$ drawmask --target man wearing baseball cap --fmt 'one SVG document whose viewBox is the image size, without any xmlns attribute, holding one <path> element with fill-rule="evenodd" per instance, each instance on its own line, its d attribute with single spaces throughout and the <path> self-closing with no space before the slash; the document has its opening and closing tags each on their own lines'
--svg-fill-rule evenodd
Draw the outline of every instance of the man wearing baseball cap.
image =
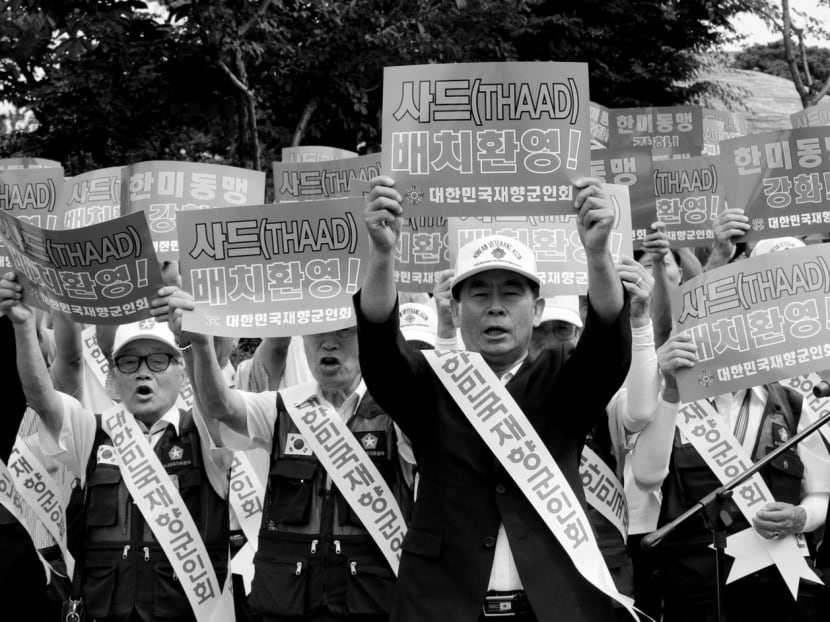
<svg viewBox="0 0 830 622">
<path fill-rule="evenodd" d="M 88 617 L 107 622 L 169 620 L 190 621 L 195 619 L 182 585 L 144 515 L 127 490 L 125 475 L 101 416 L 86 410 L 77 400 L 54 389 L 39 351 L 32 309 L 22 303 L 22 287 L 10 271 L 0 281 L 0 310 L 13 321 L 18 350 L 18 367 L 27 401 L 41 419 L 40 441 L 43 452 L 59 460 L 86 485 L 83 540 L 76 564 Z M 227 494 L 230 454 L 225 450 L 211 450 L 206 441 L 207 430 L 202 421 L 175 406 L 185 376 L 180 353 L 169 327 L 150 319 L 118 327 L 114 339 L 112 379 L 116 397 L 133 418 L 180 494 L 183 506 L 173 508 L 178 512 L 189 512 L 204 542 L 221 588 L 227 565 L 228 519 Z M 176 502 L 162 497 L 164 504 Z"/>
<path fill-rule="evenodd" d="M 404 542 L 392 619 L 406 621 L 447 619 L 468 622 L 495 617 L 517 620 L 607 620 L 612 616 L 610 600 L 576 566 L 558 538 L 492 452 L 461 405 L 450 395 L 446 378 L 439 378 L 433 357 L 409 348 L 399 330 L 393 258 L 404 215 L 400 195 L 389 177 L 374 178 L 365 213 L 373 248 L 362 290 L 356 295 L 361 363 L 368 388 L 412 441 L 421 474 L 419 495 Z M 567 362 L 559 352 L 544 352 L 531 363 L 527 355 L 533 327 L 540 322 L 544 306 L 533 251 L 518 241 L 500 236 L 487 236 L 460 248 L 452 284 L 452 312 L 467 349 L 479 354 L 512 396 L 562 471 L 578 505 L 585 503 L 578 474 L 579 454 L 586 435 L 625 377 L 629 365 L 631 341 L 626 298 L 607 245 L 614 214 L 606 194 L 594 179 L 575 182 L 575 208 L 580 236 L 585 247 L 589 280 L 588 308 L 583 335 Z"/>
</svg>

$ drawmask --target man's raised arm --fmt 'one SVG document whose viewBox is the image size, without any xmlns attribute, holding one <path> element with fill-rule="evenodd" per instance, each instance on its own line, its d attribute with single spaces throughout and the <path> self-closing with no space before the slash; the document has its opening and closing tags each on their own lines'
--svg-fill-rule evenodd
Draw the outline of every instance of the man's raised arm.
<svg viewBox="0 0 830 622">
<path fill-rule="evenodd" d="M 395 307 L 397 295 L 394 279 L 394 254 L 403 221 L 400 194 L 394 189 L 394 180 L 385 176 L 380 176 L 371 180 L 372 190 L 368 196 L 365 211 L 365 219 L 371 242 L 371 253 L 360 297 L 361 310 L 366 319 L 372 322 L 382 322 L 387 320 Z"/>
<path fill-rule="evenodd" d="M 614 221 L 614 210 L 607 194 L 596 179 L 586 178 L 574 182 L 577 192 L 574 205 L 577 210 L 577 228 L 586 253 L 588 276 L 588 294 L 592 307 L 603 322 L 608 323 L 616 321 L 623 308 L 624 299 L 622 286 L 609 249 L 609 237 Z"/>
<path fill-rule="evenodd" d="M 171 285 L 161 288 L 152 303 L 152 315 L 159 321 L 167 321 L 177 340 L 179 346 L 186 354 L 186 369 L 201 410 L 206 417 L 221 422 L 234 432 L 247 437 L 247 407 L 239 392 L 228 387 L 227 382 L 218 363 L 214 349 L 212 336 L 183 331 L 181 327 L 182 310 L 195 310 L 194 298 L 189 293 Z M 218 443 L 219 439 L 214 436 L 214 440 Z"/>
<path fill-rule="evenodd" d="M 36 328 L 36 316 L 32 309 L 22 303 L 23 289 L 13 272 L 7 272 L 0 281 L 0 311 L 8 317 L 14 325 L 17 354 L 17 367 L 23 390 L 30 407 L 38 414 L 49 432 L 55 439 L 59 436 L 63 420 L 63 405 L 58 393 L 54 388 L 39 346 Z"/>
</svg>

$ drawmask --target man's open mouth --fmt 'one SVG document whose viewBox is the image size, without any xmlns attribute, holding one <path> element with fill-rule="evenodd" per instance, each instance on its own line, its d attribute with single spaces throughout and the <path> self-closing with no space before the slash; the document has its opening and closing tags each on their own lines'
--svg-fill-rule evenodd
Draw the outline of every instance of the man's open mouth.
<svg viewBox="0 0 830 622">
<path fill-rule="evenodd" d="M 484 330 L 484 333 L 488 336 L 493 337 L 497 337 L 506 334 L 507 330 L 503 328 L 497 327 L 491 327 Z"/>
<path fill-rule="evenodd" d="M 321 357 L 320 362 L 321 366 L 328 367 L 336 366 L 340 364 L 340 362 L 337 358 L 333 357 Z"/>
<path fill-rule="evenodd" d="M 152 394 L 152 389 L 148 386 L 138 386 L 135 391 L 137 395 L 143 396 L 147 396 Z"/>
</svg>

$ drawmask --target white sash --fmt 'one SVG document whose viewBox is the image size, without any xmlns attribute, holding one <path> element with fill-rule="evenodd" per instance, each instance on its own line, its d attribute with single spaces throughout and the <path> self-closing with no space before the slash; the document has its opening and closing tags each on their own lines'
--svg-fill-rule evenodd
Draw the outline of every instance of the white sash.
<svg viewBox="0 0 830 622">
<path fill-rule="evenodd" d="M 223 592 L 201 536 L 180 494 L 133 417 L 122 405 L 117 405 L 102 414 L 102 426 L 112 441 L 120 471 L 130 495 L 165 553 L 199 622 L 231 621 L 235 618 L 230 590 Z"/>
<path fill-rule="evenodd" d="M 621 604 L 635 620 L 639 619 L 633 608 L 633 600 L 618 591 L 600 551 L 585 511 L 548 449 L 517 403 L 478 353 L 462 351 L 427 351 L 421 351 L 435 373 L 469 421 L 526 497 L 573 562 L 578 572 L 598 589 Z"/>
<path fill-rule="evenodd" d="M 23 526 L 29 536 L 34 540 L 34 522 L 35 520 L 30 511 L 28 517 L 25 511 L 24 501 L 14 485 L 11 476 L 2 460 L 0 460 L 0 505 L 7 509 L 12 516 Z M 53 571 L 49 563 L 44 559 L 39 551 L 35 549 L 39 559 L 43 566 L 47 585 L 50 581 L 50 573 Z"/>
<path fill-rule="evenodd" d="M 617 529 L 625 542 L 627 539 L 627 532 L 629 520 L 627 503 L 623 487 L 616 475 L 600 457 L 589 447 L 585 445 L 582 452 L 579 471 L 588 504 L 596 510 Z"/>
<path fill-rule="evenodd" d="M 316 383 L 308 383 L 279 390 L 288 414 L 331 479 L 380 549 L 397 577 L 400 560 L 400 550 L 407 528 L 401 511 L 389 487 L 357 439 L 340 416 L 334 409 L 320 401 L 316 394 Z"/>
<path fill-rule="evenodd" d="M 58 545 L 63 555 L 69 577 L 73 576 L 75 560 L 69 552 L 67 546 L 66 519 L 64 511 L 65 504 L 64 496 L 54 479 L 36 456 L 31 451 L 22 437 L 18 436 L 12 450 L 7 468 L 12 481 L 21 498 L 33 513 L 36 520 L 43 524 Z M 21 522 L 24 526 L 28 529 L 27 522 Z"/>
<path fill-rule="evenodd" d="M 748 468 L 753 462 L 729 428 L 725 420 L 707 400 L 680 404 L 677 426 L 682 434 L 692 445 L 721 483 L 725 484 Z M 796 599 L 800 577 L 813 582 L 821 582 L 804 560 L 805 553 L 794 535 L 774 541 L 764 538 L 751 528 L 729 537 L 726 552 L 736 558 L 727 581 L 731 582 L 774 563 L 780 572 L 792 595 Z M 760 474 L 757 473 L 733 491 L 732 498 L 738 508 L 749 523 L 758 511 L 775 500 Z"/>
<path fill-rule="evenodd" d="M 92 326 L 84 329 L 82 333 L 84 361 L 102 388 L 106 386 L 106 379 L 110 369 L 109 363 L 98 345 L 95 326 Z"/>
<path fill-rule="evenodd" d="M 253 560 L 254 554 L 258 548 L 258 532 L 261 524 L 265 486 L 260 480 L 246 452 L 235 452 L 230 474 L 229 495 L 229 504 L 247 540 L 243 548 L 239 550 L 232 560 L 232 571 L 243 576 L 246 593 L 250 593 L 250 586 L 253 576 Z"/>
</svg>

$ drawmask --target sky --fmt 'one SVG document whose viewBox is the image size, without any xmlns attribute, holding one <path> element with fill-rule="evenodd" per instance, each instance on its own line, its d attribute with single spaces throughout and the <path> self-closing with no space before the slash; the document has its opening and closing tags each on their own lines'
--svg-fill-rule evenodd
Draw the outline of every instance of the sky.
<svg viewBox="0 0 830 622">
<path fill-rule="evenodd" d="M 730 51 L 748 46 L 757 43 L 768 43 L 780 39 L 780 34 L 769 30 L 759 17 L 749 14 L 742 14 L 735 18 L 732 22 L 738 32 L 747 35 L 747 39 L 739 46 L 732 46 L 726 49 Z M 793 9 L 805 13 L 822 21 L 830 26 L 830 8 L 825 4 L 819 5 L 818 0 L 790 0 L 790 4 Z M 807 39 L 808 45 L 816 45 L 830 47 L 830 39 Z M 794 24 L 798 26 L 797 17 L 794 17 Z"/>
</svg>

